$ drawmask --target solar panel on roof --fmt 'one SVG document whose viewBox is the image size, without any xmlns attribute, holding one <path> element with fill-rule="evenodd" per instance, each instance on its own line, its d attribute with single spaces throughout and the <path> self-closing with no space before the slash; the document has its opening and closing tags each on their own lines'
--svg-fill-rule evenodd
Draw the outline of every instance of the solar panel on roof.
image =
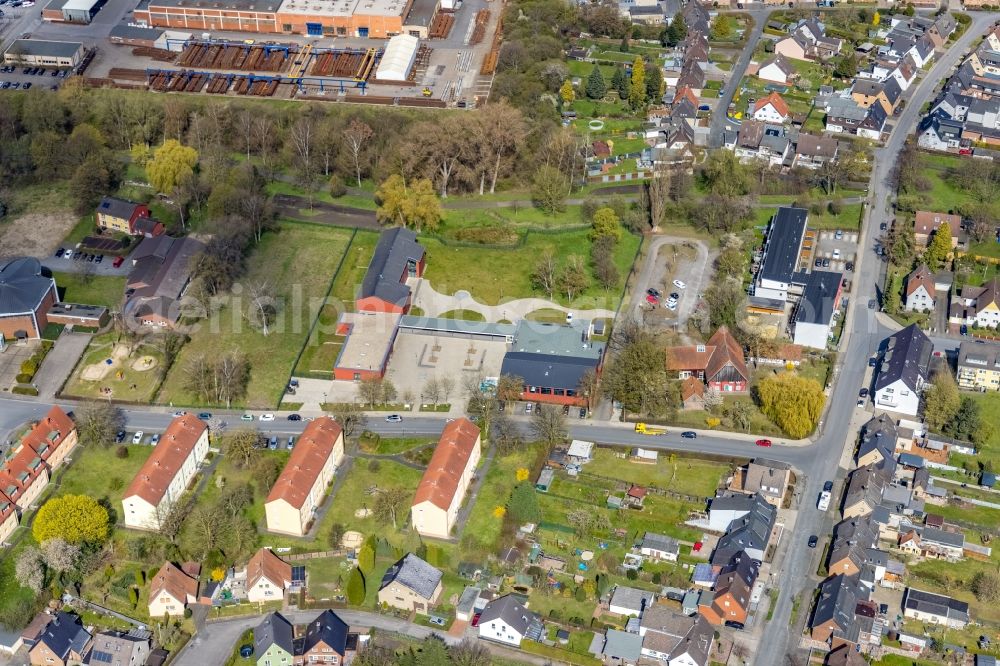
<svg viewBox="0 0 1000 666">
<path fill-rule="evenodd" d="M 91 658 L 91 662 L 110 663 L 113 661 L 113 656 L 111 653 L 100 651 L 93 651 Z"/>
<path fill-rule="evenodd" d="M 291 575 L 292 579 L 292 583 L 304 583 L 306 577 L 305 572 L 305 566 L 293 566 Z"/>
</svg>

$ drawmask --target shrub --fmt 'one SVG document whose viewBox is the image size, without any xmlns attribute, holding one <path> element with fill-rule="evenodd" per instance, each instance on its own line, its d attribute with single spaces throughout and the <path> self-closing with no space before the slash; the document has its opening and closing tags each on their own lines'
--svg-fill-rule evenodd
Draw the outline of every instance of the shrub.
<svg viewBox="0 0 1000 666">
<path fill-rule="evenodd" d="M 343 196 L 347 193 L 347 188 L 342 177 L 336 174 L 334 174 L 329 181 L 329 192 L 331 196 L 335 198 Z"/>
<path fill-rule="evenodd" d="M 628 569 L 626 574 L 626 578 L 631 581 L 634 581 L 638 579 L 638 571 L 634 569 Z"/>
<path fill-rule="evenodd" d="M 465 242 L 490 245 L 513 245 L 517 243 L 519 239 L 518 233 L 514 229 L 496 224 L 492 224 L 484 226 L 459 229 L 454 234 L 455 239 Z"/>
<path fill-rule="evenodd" d="M 33 378 L 33 374 L 18 373 L 15 378 L 17 383 L 23 384 L 27 384 L 31 382 Z"/>
<path fill-rule="evenodd" d="M 839 215 L 843 210 L 843 203 L 840 199 L 836 199 L 829 202 L 828 206 L 828 210 L 831 215 Z"/>
<path fill-rule="evenodd" d="M 379 472 L 381 465 L 380 461 L 377 459 L 371 459 L 368 463 L 368 471 L 374 474 L 375 473 Z"/>
<path fill-rule="evenodd" d="M 33 396 L 38 396 L 39 394 L 37 389 L 33 387 L 29 386 L 15 386 L 11 389 L 11 393 L 20 395 Z"/>
<path fill-rule="evenodd" d="M 189 607 L 184 609 L 184 618 L 187 619 L 191 618 L 191 617 L 193 613 L 192 609 Z"/>
<path fill-rule="evenodd" d="M 116 448 L 115 454 L 118 459 L 124 459 L 128 457 L 129 453 L 127 446 L 121 445 Z"/>
</svg>

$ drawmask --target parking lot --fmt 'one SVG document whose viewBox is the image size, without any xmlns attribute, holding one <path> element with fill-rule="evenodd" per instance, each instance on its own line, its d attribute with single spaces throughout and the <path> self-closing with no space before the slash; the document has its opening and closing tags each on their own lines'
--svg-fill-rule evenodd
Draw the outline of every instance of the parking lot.
<svg viewBox="0 0 1000 666">
<path fill-rule="evenodd" d="M 15 67 L 10 65 L 0 66 L 0 89 L 29 89 L 33 87 L 42 87 L 52 89 L 57 89 L 59 85 L 65 78 L 67 70 L 37 67 Z"/>
<path fill-rule="evenodd" d="M 845 232 L 839 231 L 821 231 L 813 258 L 813 270 L 817 269 L 849 273 L 853 271 L 857 252 L 858 232 Z"/>
<path fill-rule="evenodd" d="M 93 275 L 110 276 L 124 276 L 128 274 L 130 264 L 125 256 L 118 256 L 94 254 L 68 248 L 60 247 L 53 256 L 43 262 L 51 269 L 59 272 L 76 273 L 88 273 Z"/>
</svg>

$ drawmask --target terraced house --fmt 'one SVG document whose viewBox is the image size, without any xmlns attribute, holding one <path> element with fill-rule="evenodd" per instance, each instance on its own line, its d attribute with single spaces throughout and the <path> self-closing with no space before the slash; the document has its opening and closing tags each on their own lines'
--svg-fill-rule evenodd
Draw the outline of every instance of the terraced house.
<svg viewBox="0 0 1000 666">
<path fill-rule="evenodd" d="M 977 342 L 962 342 L 960 346 L 957 364 L 957 381 L 959 388 L 984 391 L 988 390 L 995 391 L 1000 390 L 1000 345 L 994 344 L 988 344 Z"/>
<path fill-rule="evenodd" d="M 448 538 L 457 519 L 458 512 L 481 456 L 480 429 L 467 418 L 461 417 L 446 425 L 414 497 L 411 508 L 411 522 L 415 530 L 422 536 Z"/>
</svg>

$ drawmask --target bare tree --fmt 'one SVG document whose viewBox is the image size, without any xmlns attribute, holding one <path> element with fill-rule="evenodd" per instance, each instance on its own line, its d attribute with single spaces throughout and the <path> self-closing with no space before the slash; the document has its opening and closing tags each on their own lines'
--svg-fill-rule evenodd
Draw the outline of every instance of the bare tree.
<svg viewBox="0 0 1000 666">
<path fill-rule="evenodd" d="M 490 433 L 490 440 L 497 448 L 500 455 L 506 455 L 521 448 L 524 443 L 524 439 L 517 423 L 508 416 L 506 412 L 498 412 L 494 417 Z"/>
<path fill-rule="evenodd" d="M 410 498 L 410 491 L 404 488 L 395 487 L 384 490 L 380 490 L 376 496 L 373 505 L 372 510 L 376 520 L 385 523 L 391 523 L 394 530 L 397 529 L 397 521 L 398 515 L 406 509 L 406 504 Z"/>
<path fill-rule="evenodd" d="M 249 301 L 246 317 L 250 324 L 259 328 L 265 337 L 269 335 L 270 327 L 273 323 L 278 311 L 277 307 L 278 301 L 272 284 L 266 280 L 251 282 L 246 288 Z"/>
<path fill-rule="evenodd" d="M 539 288 L 546 292 L 549 298 L 552 298 L 556 287 L 557 279 L 557 267 L 554 253 L 550 250 L 545 250 L 539 259 L 534 271 L 531 276 L 532 282 Z"/>
<path fill-rule="evenodd" d="M 566 419 L 560 407 L 552 405 L 543 405 L 536 413 L 531 423 L 531 429 L 536 440 L 541 441 L 549 445 L 553 445 L 564 441 L 568 435 Z"/>
<path fill-rule="evenodd" d="M 188 515 L 190 508 L 190 504 L 185 498 L 181 501 L 175 502 L 165 507 L 157 507 L 157 515 L 159 527 L 159 533 L 173 543 L 180 532 Z"/>
<path fill-rule="evenodd" d="M 242 133 L 245 147 L 246 160 L 250 161 L 251 153 L 254 143 L 254 127 L 256 120 L 258 114 L 248 109 L 244 109 L 236 116 L 236 123 Z"/>
<path fill-rule="evenodd" d="M 520 111 L 502 99 L 501 101 L 487 104 L 479 110 L 476 123 L 473 129 L 473 135 L 478 145 L 481 156 L 479 163 L 480 177 L 479 193 L 484 194 L 486 178 L 490 177 L 490 194 L 494 193 L 503 168 L 511 162 L 514 155 L 528 136 L 527 125 Z"/>
<path fill-rule="evenodd" d="M 51 538 L 41 544 L 41 552 L 46 565 L 51 570 L 60 573 L 69 572 L 75 570 L 81 554 L 81 549 L 79 545 L 71 544 L 60 538 Z"/>
<path fill-rule="evenodd" d="M 480 424 L 484 437 L 489 438 L 490 426 L 497 413 L 497 399 L 496 392 L 485 388 L 484 384 L 485 376 L 478 374 L 466 374 L 462 380 L 464 392 L 468 401 L 468 412 L 479 419 Z"/>
<path fill-rule="evenodd" d="M 592 369 L 588 369 L 581 377 L 578 388 L 578 394 L 586 399 L 588 409 L 593 409 L 595 401 L 599 394 L 599 378 L 597 373 Z"/>
<path fill-rule="evenodd" d="M 510 374 L 501 374 L 497 382 L 497 388 L 496 393 L 499 400 L 507 402 L 510 402 L 519 400 L 524 390 L 524 380 L 522 377 Z"/>
<path fill-rule="evenodd" d="M 446 403 L 450 401 L 455 387 L 455 381 L 451 376 L 445 375 L 438 380 L 439 389 L 440 391 L 440 399 Z"/>
<path fill-rule="evenodd" d="M 490 666 L 492 659 L 490 652 L 483 644 L 468 638 L 462 640 L 459 644 L 451 646 L 448 651 L 451 662 L 454 666 Z"/>
<path fill-rule="evenodd" d="M 43 555 L 39 549 L 33 546 L 26 546 L 19 554 L 15 563 L 15 572 L 16 580 L 23 586 L 28 588 L 37 594 L 41 592 L 45 581 L 45 567 Z"/>
<path fill-rule="evenodd" d="M 645 185 L 644 194 L 647 201 L 650 219 L 650 226 L 655 229 L 666 219 L 666 212 L 670 201 L 671 185 L 670 171 L 662 165 L 654 168 L 652 177 Z"/>
<path fill-rule="evenodd" d="M 360 187 L 361 183 L 361 156 L 366 143 L 373 136 L 373 132 L 370 126 L 363 122 L 357 119 L 352 119 L 350 123 L 343 133 L 344 142 L 353 164 L 356 176 L 357 185 Z"/>
<path fill-rule="evenodd" d="M 259 456 L 259 450 L 260 434 L 256 429 L 242 428 L 227 433 L 223 441 L 222 447 L 225 454 L 232 458 L 235 466 L 239 468 L 251 468 Z"/>
<path fill-rule="evenodd" d="M 107 446 L 113 443 L 116 434 L 124 425 L 124 415 L 118 407 L 106 402 L 92 402 L 87 404 L 81 409 L 76 422 L 80 444 Z"/>
<path fill-rule="evenodd" d="M 441 402 L 441 393 L 440 384 L 437 376 L 432 376 L 425 384 L 422 393 L 423 398 L 436 406 Z"/>
</svg>

